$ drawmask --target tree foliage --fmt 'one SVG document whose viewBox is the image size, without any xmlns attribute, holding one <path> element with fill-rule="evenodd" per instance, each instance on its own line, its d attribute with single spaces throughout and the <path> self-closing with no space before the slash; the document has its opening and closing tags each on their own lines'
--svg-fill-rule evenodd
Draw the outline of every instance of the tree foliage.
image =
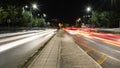
<svg viewBox="0 0 120 68">
<path fill-rule="evenodd" d="M 113 21 L 116 17 L 115 13 L 111 11 L 112 12 L 108 11 L 110 12 L 106 11 L 95 11 L 93 12 L 92 13 L 92 17 L 90 19 L 92 23 L 93 24 L 97 26 L 98 27 L 110 27 L 111 24 L 112 26 Z"/>
<path fill-rule="evenodd" d="M 31 21 L 33 20 L 31 20 L 33 17 L 31 13 L 27 11 L 26 11 L 22 13 L 22 17 L 21 20 L 22 26 L 31 26 Z"/>
<path fill-rule="evenodd" d="M 7 8 L 8 14 L 8 18 L 12 21 L 10 22 L 15 23 L 19 21 L 18 18 L 18 9 L 14 6 L 8 6 L 8 10 Z"/>
<path fill-rule="evenodd" d="M 0 8 L 0 23 L 1 23 L 5 22 L 8 15 L 8 11 L 7 13 L 1 6 Z"/>
<path fill-rule="evenodd" d="M 4 26 L 8 26 L 8 22 L 9 23 L 11 27 L 16 27 L 14 26 L 21 27 L 41 27 L 45 26 L 45 19 L 43 18 L 38 18 L 38 17 L 33 15 L 30 11 L 24 10 L 24 12 L 22 12 L 23 10 L 17 7 L 13 6 L 9 5 L 11 6 L 9 6 L 6 8 L 0 7 L 0 23 L 1 25 L 4 24 Z"/>
</svg>

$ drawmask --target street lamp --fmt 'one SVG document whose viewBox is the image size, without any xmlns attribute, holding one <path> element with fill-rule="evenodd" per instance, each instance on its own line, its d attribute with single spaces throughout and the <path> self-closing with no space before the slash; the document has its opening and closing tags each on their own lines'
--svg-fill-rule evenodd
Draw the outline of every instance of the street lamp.
<svg viewBox="0 0 120 68">
<path fill-rule="evenodd" d="M 86 9 L 87 13 L 88 12 L 86 17 L 87 19 L 87 23 L 90 24 L 90 20 L 91 14 L 91 7 L 89 5 Z"/>
<path fill-rule="evenodd" d="M 40 16 L 39 12 L 38 15 L 39 16 Z"/>
<path fill-rule="evenodd" d="M 38 9 L 37 4 L 32 4 L 33 9 Z"/>
<path fill-rule="evenodd" d="M 47 14 L 43 13 L 43 17 L 46 17 L 46 15 Z"/>
<path fill-rule="evenodd" d="M 87 7 L 86 11 L 87 9 L 87 12 L 89 12 L 91 11 L 91 7 Z"/>
<path fill-rule="evenodd" d="M 25 4 L 25 8 L 28 8 L 27 4 L 26 6 Z"/>
<path fill-rule="evenodd" d="M 31 21 L 32 20 L 33 14 L 32 13 L 33 11 L 32 10 L 38 9 L 37 4 L 32 4 L 30 8 L 29 6 L 30 12 L 29 10 L 30 14 L 29 12 L 30 16 Z M 26 8 L 28 8 L 27 4 L 25 7 Z M 31 25 L 31 30 L 32 28 L 32 23 Z"/>
<path fill-rule="evenodd" d="M 91 7 L 87 7 L 86 10 L 88 13 L 87 12 L 87 17 L 90 17 L 91 11 Z"/>
</svg>

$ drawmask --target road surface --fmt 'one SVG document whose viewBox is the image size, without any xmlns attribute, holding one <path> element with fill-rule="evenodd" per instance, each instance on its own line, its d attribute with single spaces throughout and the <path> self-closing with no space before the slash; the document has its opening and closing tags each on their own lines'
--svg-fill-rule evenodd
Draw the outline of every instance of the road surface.
<svg viewBox="0 0 120 68">
<path fill-rule="evenodd" d="M 80 47 L 82 47 L 90 56 L 96 60 L 96 62 L 97 62 L 104 68 L 120 68 L 120 35 L 117 35 L 105 33 L 97 33 L 88 31 L 74 30 L 66 30 L 73 38 L 73 39 L 76 43 L 80 45 Z"/>
<path fill-rule="evenodd" d="M 0 34 L 0 68 L 17 68 L 21 66 L 21 64 L 22 66 L 24 62 L 28 60 L 27 59 L 33 55 L 41 46 L 43 46 L 44 43 L 48 41 L 48 39 L 52 37 L 54 35 L 54 31 L 56 31 L 52 29 L 48 29 L 46 30 L 40 30 L 32 31 L 22 32 L 14 33 Z"/>
</svg>

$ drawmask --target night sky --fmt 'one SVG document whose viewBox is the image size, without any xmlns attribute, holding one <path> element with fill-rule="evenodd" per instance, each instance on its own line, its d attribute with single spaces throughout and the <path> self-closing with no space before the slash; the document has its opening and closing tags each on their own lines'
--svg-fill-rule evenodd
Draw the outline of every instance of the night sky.
<svg viewBox="0 0 120 68">
<path fill-rule="evenodd" d="M 110 0 L 106 1 L 108 0 L 48 0 L 50 1 L 45 0 L 47 1 L 43 0 L 38 2 L 42 4 L 41 8 L 43 12 L 44 12 L 49 16 L 47 17 L 54 18 L 58 18 L 60 21 L 70 23 L 74 23 L 76 19 L 76 18 L 81 17 L 87 13 L 86 11 L 86 7 L 91 6 L 93 10 L 95 9 L 99 9 L 97 8 L 102 9 L 103 9 L 103 6 L 106 10 L 106 7 L 109 7 L 105 5 L 110 3 L 108 1 Z"/>
<path fill-rule="evenodd" d="M 0 0 L 1 1 L 0 3 L 4 5 L 7 4 L 13 4 L 19 6 L 23 6 L 27 4 L 29 4 L 29 5 L 33 3 L 37 3 L 39 6 L 39 11 L 43 13 L 47 13 L 46 14 L 49 19 L 57 19 L 61 21 L 61 22 L 70 23 L 74 23 L 76 19 L 76 18 L 81 17 L 86 14 L 86 8 L 87 6 L 91 6 L 92 8 L 92 10 L 99 9 L 110 9 L 107 7 L 110 7 L 110 0 Z"/>
</svg>

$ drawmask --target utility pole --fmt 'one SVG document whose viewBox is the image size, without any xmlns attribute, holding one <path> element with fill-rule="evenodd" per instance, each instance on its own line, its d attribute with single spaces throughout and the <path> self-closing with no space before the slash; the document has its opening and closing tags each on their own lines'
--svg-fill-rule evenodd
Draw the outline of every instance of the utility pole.
<svg viewBox="0 0 120 68">
<path fill-rule="evenodd" d="M 111 8 L 112 10 L 116 8 L 116 0 L 111 0 Z"/>
</svg>

